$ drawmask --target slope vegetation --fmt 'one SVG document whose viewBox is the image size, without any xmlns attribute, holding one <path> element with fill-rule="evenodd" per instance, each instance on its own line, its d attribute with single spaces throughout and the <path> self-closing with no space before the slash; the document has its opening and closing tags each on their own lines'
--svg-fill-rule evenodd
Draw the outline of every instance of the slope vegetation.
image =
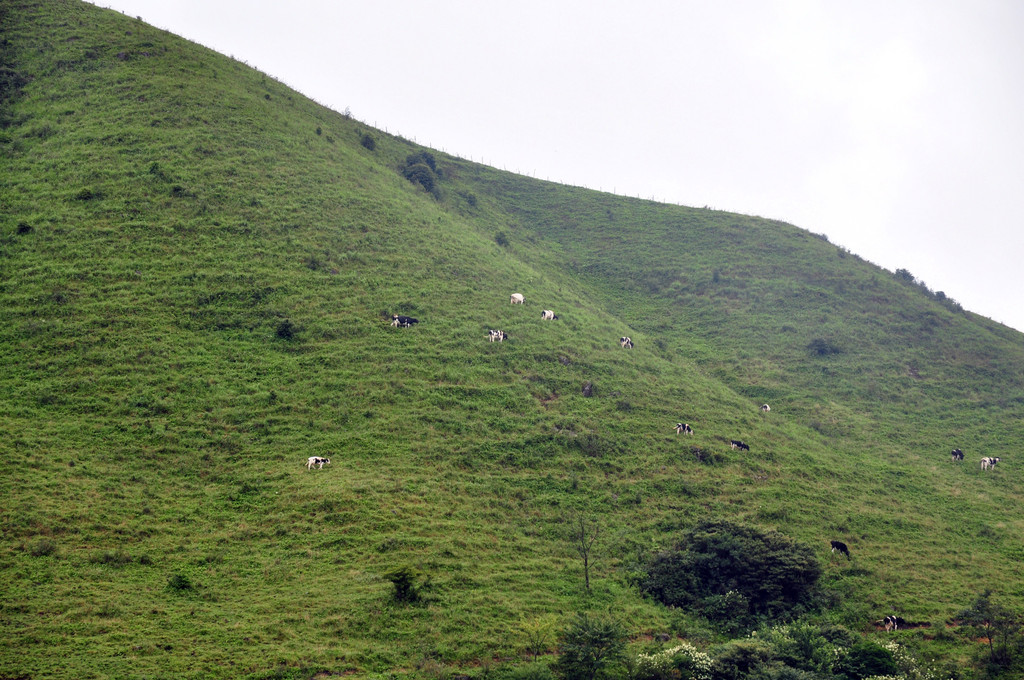
<svg viewBox="0 0 1024 680">
<path fill-rule="evenodd" d="M 524 624 L 583 610 L 613 612 L 636 638 L 658 633 L 711 635 L 698 619 L 640 597 L 633 577 L 647 557 L 703 518 L 725 518 L 783 532 L 817 551 L 836 604 L 824 615 L 859 631 L 891 611 L 940 626 L 989 583 L 1018 608 L 1024 605 L 1020 465 L 1014 451 L 1023 434 L 1024 354 L 1021 335 L 969 313 L 791 225 L 727 213 L 656 204 L 523 178 L 426 150 L 328 110 L 249 67 L 124 16 L 72 0 L 0 4 L 0 491 L 1 677 L 310 677 L 316 673 L 407 673 L 433 662 L 471 669 L 520 654 Z M 581 517 L 599 528 L 588 592 L 571 530 Z M 402 566 L 430 578 L 417 605 L 394 602 L 392 576 Z M 831 561 L 828 540 L 847 541 L 855 560 Z M 1004 457 L 998 469 L 983 474 L 976 462 L 984 455 Z M 421 320 L 408 329 L 388 325 L 394 312 Z M 305 469 L 311 455 L 331 457 L 322 471 Z M 506 343 L 486 342 L 491 328 L 507 331 Z M 953 446 L 969 454 L 963 466 L 949 462 Z M 693 437 L 674 434 L 678 420 L 693 425 Z M 731 438 L 748 442 L 750 452 L 730 449 Z M 512 292 L 524 293 L 526 305 L 509 305 Z"/>
</svg>

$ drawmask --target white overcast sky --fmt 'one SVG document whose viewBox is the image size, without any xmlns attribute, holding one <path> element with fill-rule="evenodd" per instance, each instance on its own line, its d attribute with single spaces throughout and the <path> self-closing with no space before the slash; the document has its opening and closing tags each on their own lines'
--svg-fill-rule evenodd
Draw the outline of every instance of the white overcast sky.
<svg viewBox="0 0 1024 680">
<path fill-rule="evenodd" d="M 1024 331 L 1024 2 L 1017 0 L 504 0 L 97 0 L 96 4 L 116 9 L 248 63 L 326 106 L 435 149 L 544 179 L 683 205 L 704 206 L 783 220 L 819 234 L 888 270 L 903 268 L 973 311 Z"/>
</svg>

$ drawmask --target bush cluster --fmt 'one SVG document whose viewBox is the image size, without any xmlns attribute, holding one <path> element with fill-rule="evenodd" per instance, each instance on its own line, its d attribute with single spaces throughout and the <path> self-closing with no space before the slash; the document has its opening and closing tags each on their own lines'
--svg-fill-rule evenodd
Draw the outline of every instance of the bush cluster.
<svg viewBox="0 0 1024 680">
<path fill-rule="evenodd" d="M 706 521 L 685 533 L 674 547 L 654 555 L 648 563 L 640 584 L 641 590 L 665 605 L 692 609 L 725 628 L 747 627 L 760 620 L 785 618 L 799 614 L 813 606 L 821 569 L 810 548 L 779 533 L 723 521 Z"/>
<path fill-rule="evenodd" d="M 403 171 L 403 176 L 412 183 L 421 185 L 427 191 L 439 199 L 437 166 L 433 155 L 426 151 L 422 151 L 407 156 Z"/>
<path fill-rule="evenodd" d="M 386 578 L 393 584 L 393 591 L 392 595 L 395 602 L 404 603 L 412 603 L 419 602 L 430 585 L 430 577 L 425 577 L 416 569 L 410 566 L 402 565 L 387 573 Z"/>
<path fill-rule="evenodd" d="M 557 657 L 550 667 L 537 663 L 499 673 L 501 678 L 548 678 L 554 676 L 568 680 L 600 678 L 610 680 L 851 680 L 894 678 L 921 680 L 949 676 L 925 665 L 895 640 L 882 644 L 863 638 L 842 627 L 803 621 L 781 626 L 764 626 L 743 638 L 733 640 L 702 650 L 683 640 L 648 644 L 643 650 L 627 651 L 625 631 L 619 623 L 609 618 L 579 614 L 560 632 Z"/>
</svg>

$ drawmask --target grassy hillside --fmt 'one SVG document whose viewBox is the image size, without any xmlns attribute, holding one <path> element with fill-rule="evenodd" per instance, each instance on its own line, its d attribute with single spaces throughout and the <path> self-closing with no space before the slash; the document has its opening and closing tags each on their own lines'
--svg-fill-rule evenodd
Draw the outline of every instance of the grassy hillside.
<svg viewBox="0 0 1024 680">
<path fill-rule="evenodd" d="M 790 225 L 727 213 L 656 204 L 531 180 L 425 150 L 322 107 L 253 69 L 124 16 L 75 1 L 0 3 L 0 455 L 0 677 L 311 677 L 317 673 L 414 676 L 451 668 L 474 675 L 522 655 L 525 628 L 549 615 L 562 622 L 578 611 L 611 612 L 638 641 L 663 632 L 707 644 L 717 635 L 689 612 L 666 609 L 638 595 L 632 577 L 645 557 L 703 518 L 722 517 L 780 531 L 815 548 L 836 604 L 821 616 L 861 632 L 892 611 L 934 627 L 905 634 L 922 645 L 987 584 L 1016 609 L 1024 608 L 1022 479 L 1016 446 L 1024 437 L 1024 339 Z M 589 593 L 571 537 L 572 519 L 582 517 L 601 527 Z M 422 604 L 395 604 L 388 573 L 407 564 L 431 578 Z M 835 537 L 850 544 L 854 561 L 832 561 L 827 542 Z M 420 318 L 411 329 L 389 326 L 392 312 Z M 309 455 L 330 456 L 332 465 L 310 472 L 303 463 Z M 976 462 L 984 455 L 1004 457 L 998 469 L 983 474 Z M 694 437 L 676 436 L 671 427 L 680 419 L 694 425 Z M 942 654 L 970 654 L 940 635 Z M 486 342 L 490 327 L 510 333 L 505 343 Z M 962 466 L 948 460 L 955 445 L 968 454 Z M 730 449 L 732 438 L 750 443 L 750 453 Z M 617 346 L 623 334 L 637 342 L 632 352 Z M 540 321 L 542 308 L 556 310 L 558 321 Z M 524 293 L 526 305 L 509 305 L 511 292 Z"/>
</svg>

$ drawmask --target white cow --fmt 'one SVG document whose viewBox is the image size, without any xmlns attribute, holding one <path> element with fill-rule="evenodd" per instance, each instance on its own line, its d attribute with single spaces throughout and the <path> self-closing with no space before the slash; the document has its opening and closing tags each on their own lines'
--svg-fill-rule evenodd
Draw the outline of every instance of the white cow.
<svg viewBox="0 0 1024 680">
<path fill-rule="evenodd" d="M 489 330 L 489 342 L 503 342 L 503 340 L 508 338 L 508 334 L 501 330 Z"/>
<path fill-rule="evenodd" d="M 770 406 L 766 403 L 760 407 L 761 412 L 766 413 L 771 411 Z"/>
<path fill-rule="evenodd" d="M 633 349 L 633 342 L 630 337 L 626 336 L 620 337 L 620 346 L 624 348 Z"/>
<path fill-rule="evenodd" d="M 330 464 L 330 459 L 322 457 L 314 456 L 310 456 L 307 460 L 307 469 L 310 470 L 315 466 L 318 466 L 318 469 L 322 469 L 325 464 Z"/>
<path fill-rule="evenodd" d="M 551 310 L 542 310 L 542 320 L 553 320 L 558 319 L 558 316 Z"/>
<path fill-rule="evenodd" d="M 525 300 L 523 294 L 517 293 L 513 293 L 510 297 L 510 304 L 524 304 Z"/>
<path fill-rule="evenodd" d="M 984 470 L 989 469 L 993 469 L 996 465 L 1001 459 L 998 457 L 985 457 L 981 459 L 981 469 Z"/>
</svg>

